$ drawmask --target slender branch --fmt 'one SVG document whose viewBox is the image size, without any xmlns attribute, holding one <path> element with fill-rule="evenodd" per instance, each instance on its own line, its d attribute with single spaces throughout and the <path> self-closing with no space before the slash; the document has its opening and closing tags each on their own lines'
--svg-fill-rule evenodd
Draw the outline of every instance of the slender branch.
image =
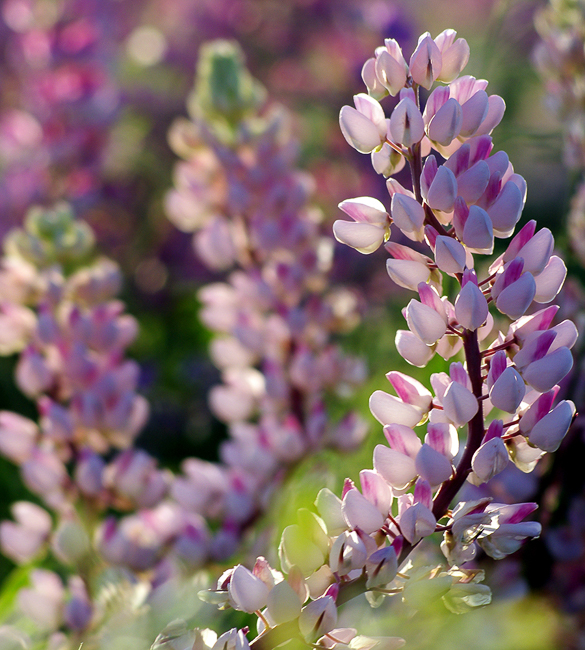
<svg viewBox="0 0 585 650">
<path fill-rule="evenodd" d="M 478 340 L 477 331 L 466 330 L 463 337 L 465 355 L 473 393 L 478 400 L 478 411 L 468 424 L 468 436 L 464 452 L 458 464 L 454 475 L 448 481 L 444 482 L 434 498 L 433 513 L 437 520 L 444 516 L 450 503 L 464 483 L 471 470 L 471 461 L 474 454 L 480 446 L 484 435 L 484 423 L 482 398 L 481 356 Z"/>
</svg>

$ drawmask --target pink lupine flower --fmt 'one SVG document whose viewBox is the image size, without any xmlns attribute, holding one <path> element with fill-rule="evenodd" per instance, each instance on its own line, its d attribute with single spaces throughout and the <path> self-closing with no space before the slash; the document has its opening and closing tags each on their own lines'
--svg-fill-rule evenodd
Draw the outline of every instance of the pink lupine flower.
<svg viewBox="0 0 585 650">
<path fill-rule="evenodd" d="M 35 569 L 31 574 L 32 587 L 19 590 L 18 603 L 23 612 L 32 619 L 42 629 L 52 631 L 57 629 L 61 622 L 63 601 L 65 594 L 64 587 L 60 577 L 53 572 L 41 569 Z"/>
<path fill-rule="evenodd" d="M 434 350 L 423 342 L 418 336 L 411 331 L 405 330 L 397 330 L 395 340 L 395 344 L 398 351 L 402 358 L 412 365 L 423 368 L 434 355 Z"/>
<path fill-rule="evenodd" d="M 364 469 L 360 471 L 360 480 L 363 496 L 378 509 L 385 519 L 389 513 L 393 498 L 392 492 L 388 484 L 378 473 L 373 470 Z"/>
<path fill-rule="evenodd" d="M 469 46 L 463 37 L 456 40 L 457 31 L 450 29 L 446 29 L 437 36 L 434 40 L 441 53 L 441 72 L 437 80 L 447 83 L 452 82 L 460 73 L 467 64 L 470 53 Z"/>
<path fill-rule="evenodd" d="M 377 390 L 371 395 L 369 403 L 370 409 L 375 418 L 383 425 L 393 423 L 402 424 L 408 426 L 415 426 L 422 418 L 426 410 L 415 404 L 410 403 L 383 391 Z"/>
<path fill-rule="evenodd" d="M 454 229 L 463 244 L 467 246 L 470 251 L 482 254 L 489 254 L 493 251 L 494 237 L 491 221 L 488 214 L 483 209 L 476 205 L 468 206 L 460 195 L 455 201 L 454 205 L 453 220 Z"/>
<path fill-rule="evenodd" d="M 371 159 L 373 168 L 377 173 L 387 177 L 398 172 L 404 167 L 406 162 L 405 157 L 387 142 L 384 142 L 380 148 L 371 152 Z"/>
<path fill-rule="evenodd" d="M 33 421 L 18 414 L 7 411 L 0 411 L 0 452 L 15 463 L 23 463 L 29 458 L 34 448 L 35 442 L 39 434 L 39 430 L 37 425 Z"/>
<path fill-rule="evenodd" d="M 435 299 L 437 293 L 433 294 L 433 289 L 428 285 L 420 283 L 418 287 L 422 302 L 411 300 L 403 312 L 408 324 L 410 330 L 422 341 L 427 345 L 431 345 L 440 339 L 446 331 L 447 321 L 446 313 L 444 305 Z"/>
<path fill-rule="evenodd" d="M 414 457 L 405 454 L 398 450 L 389 448 L 383 445 L 377 445 L 374 450 L 373 459 L 374 468 L 391 486 L 397 490 L 404 490 L 417 475 Z"/>
<path fill-rule="evenodd" d="M 348 526 L 352 528 L 361 528 L 367 535 L 381 528 L 385 518 L 380 512 L 381 511 L 356 489 L 351 489 L 345 495 L 342 502 L 342 512 Z"/>
<path fill-rule="evenodd" d="M 436 487 L 451 477 L 453 470 L 450 460 L 444 455 L 428 444 L 423 444 L 416 457 L 415 464 L 418 475 L 429 483 L 432 487 Z"/>
<path fill-rule="evenodd" d="M 376 100 L 364 94 L 354 96 L 355 108 L 345 105 L 341 110 L 339 119 L 342 133 L 349 144 L 361 153 L 369 153 L 378 147 L 385 141 L 387 129 L 386 122 L 383 110 Z"/>
<path fill-rule="evenodd" d="M 246 637 L 242 630 L 238 630 L 234 628 L 229 631 L 219 636 L 217 640 L 210 650 L 249 650 L 250 646 Z"/>
<path fill-rule="evenodd" d="M 376 70 L 376 58 L 372 57 L 364 63 L 361 73 L 362 79 L 368 90 L 368 94 L 376 100 L 381 100 L 386 96 L 388 91 L 381 81 Z M 389 66 L 393 66 L 391 62 Z M 392 77 L 392 70 L 390 74 Z"/>
<path fill-rule="evenodd" d="M 431 266 L 432 262 L 428 257 L 410 249 L 409 247 L 398 244 L 394 242 L 388 242 L 384 248 L 393 256 L 387 260 L 386 265 L 387 272 L 393 281 L 400 286 L 416 291 L 418 286 L 421 282 L 425 283 L 430 281 L 432 285 L 436 274 L 433 274 Z"/>
<path fill-rule="evenodd" d="M 78 631 L 83 631 L 89 626 L 93 615 L 93 607 L 82 579 L 78 576 L 72 576 L 68 582 L 68 586 L 70 594 L 70 598 L 64 607 L 63 614 L 64 621 L 70 629 Z"/>
<path fill-rule="evenodd" d="M 237 565 L 232 574 L 228 587 L 228 591 L 230 599 L 230 604 L 236 609 L 251 612 L 262 609 L 266 605 L 269 589 L 263 582 L 242 565 Z"/>
<path fill-rule="evenodd" d="M 464 247 L 458 242 L 450 237 L 440 235 L 435 237 L 434 242 L 435 257 L 436 263 L 440 270 L 449 274 L 463 273 L 466 267 L 467 257 Z"/>
<path fill-rule="evenodd" d="M 323 565 L 326 555 L 327 549 L 321 547 L 316 543 L 307 540 L 305 533 L 300 526 L 294 524 L 285 528 L 283 532 L 279 548 L 279 552 L 281 563 L 283 570 L 287 571 L 296 564 L 305 576 L 309 575 L 318 569 Z"/>
<path fill-rule="evenodd" d="M 464 385 L 455 380 L 450 382 L 442 398 L 443 411 L 447 418 L 457 426 L 461 426 L 470 421 L 477 412 L 479 407 L 477 399 L 469 389 Z"/>
<path fill-rule="evenodd" d="M 48 540 L 52 525 L 51 517 L 45 510 L 35 504 L 23 501 L 12 503 L 11 510 L 15 521 L 4 521 L 0 523 L 0 544 L 3 554 L 20 564 L 31 561 L 37 555 Z"/>
<path fill-rule="evenodd" d="M 449 83 L 449 88 L 432 91 L 432 84 L 441 74 L 445 55 L 445 79 L 455 79 L 466 62 L 468 50 L 465 42 L 455 42 L 455 33 L 447 30 L 434 41 L 424 33 L 409 67 L 413 88 L 400 89 L 400 102 L 390 118 L 390 134 L 408 148 L 404 155 L 412 170 L 413 193 L 391 178 L 385 183 L 392 200 L 391 217 L 400 230 L 413 241 L 426 242 L 432 251 L 431 263 L 390 244 L 388 272 L 402 287 L 416 288 L 408 273 L 423 279 L 416 287 L 421 301 L 412 300 L 403 312 L 411 331 L 397 333 L 397 349 L 411 364 L 423 366 L 436 352 L 447 360 L 462 350 L 466 361 L 450 363 L 449 371 L 430 376 L 434 395 L 396 370 L 387 374 L 398 396 L 375 390 L 370 399 L 370 410 L 383 425 L 389 446 L 376 445 L 373 456 L 374 469 L 360 472 L 363 493 L 347 478 L 341 498 L 322 490 L 317 503 L 329 540 L 316 541 L 310 525 L 307 548 L 312 560 L 302 568 L 312 599 L 352 597 L 354 590 L 363 591 L 363 568 L 371 602 L 401 589 L 405 601 L 442 597 L 450 610 L 457 613 L 490 601 L 489 588 L 475 584 L 476 573 L 459 567 L 474 559 L 479 545 L 493 558 L 502 558 L 541 532 L 539 523 L 522 521 L 537 504 L 496 505 L 488 498 L 451 505 L 466 480 L 477 486 L 491 480 L 513 461 L 523 472 L 531 471 L 544 452 L 534 445 L 553 450 L 559 445 L 576 411 L 567 400 L 551 410 L 560 380 L 570 367 L 570 347 L 576 340 L 576 329 L 564 323 L 551 327 L 555 309 L 544 309 L 531 316 L 523 316 L 537 294 L 536 281 L 542 277 L 540 298 L 559 289 L 564 273 L 552 256 L 552 239 L 547 232 L 535 236 L 534 225 L 525 226 L 481 280 L 475 255 L 492 254 L 495 237 L 509 237 L 516 226 L 526 194 L 526 183 L 515 173 L 504 151 L 490 156 L 493 142 L 487 134 L 500 121 L 504 106 L 502 98 L 486 96 L 487 82 L 466 76 Z M 422 85 L 431 92 L 423 122 L 438 151 L 450 160 L 442 164 L 406 132 L 397 134 L 406 112 L 416 105 L 415 86 Z M 422 539 L 438 531 L 444 531 L 443 551 L 451 568 L 441 574 L 435 569 L 417 569 L 405 559 Z M 298 527 L 288 527 L 280 545 L 283 568 L 288 571 L 301 543 Z M 492 333 L 494 320 L 489 303 L 514 320 L 507 333 Z M 453 304 L 442 293 L 442 273 L 451 274 L 462 287 Z M 323 638 L 325 647 L 344 647 L 355 642 L 354 630 L 340 630 L 340 638 Z M 373 93 L 381 93 L 375 59 L 371 59 L 364 74 Z M 459 450 L 459 427 L 468 429 L 463 453 L 453 462 Z M 429 423 L 423 443 L 413 428 L 427 418 Z M 489 414 L 495 408 L 508 412 L 505 422 Z M 314 600 L 300 614 L 314 607 L 321 616 L 325 608 Z M 395 496 L 397 507 L 389 509 Z M 448 524 L 437 526 L 447 516 Z"/>
<path fill-rule="evenodd" d="M 502 272 L 498 276 L 492 288 L 492 296 L 496 302 L 496 307 L 503 313 L 514 319 L 523 316 L 535 297 L 536 291 L 536 286 L 533 275 L 528 272 L 524 272 L 524 259 L 517 257 L 504 267 Z"/>
<path fill-rule="evenodd" d="M 453 172 L 456 177 L 457 183 L 457 193 L 463 200 L 468 205 L 474 204 L 483 194 L 488 184 L 490 177 L 490 170 L 486 161 L 482 158 L 475 160 L 470 156 L 472 152 L 470 143 L 474 144 L 479 137 L 462 145 L 444 164 Z"/>
<path fill-rule="evenodd" d="M 371 253 L 378 249 L 387 237 L 389 224 L 388 215 L 382 203 L 368 197 L 361 197 L 354 199 L 346 200 L 339 204 L 339 208 L 355 220 L 354 222 L 336 221 L 333 226 L 333 230 L 336 240 L 351 246 L 362 253 Z"/>
<path fill-rule="evenodd" d="M 408 68 L 400 47 L 395 39 L 385 39 L 385 46 L 376 51 L 376 55 L 375 59 L 370 59 L 373 63 L 373 70 L 377 79 L 388 92 L 393 96 L 399 93 L 406 84 Z M 369 90 L 371 86 L 366 82 Z"/>
<path fill-rule="evenodd" d="M 548 303 L 556 297 L 560 290 L 563 284 L 567 274 L 567 269 L 562 259 L 555 255 L 552 255 L 548 263 L 544 269 L 535 279 L 536 288 L 534 299 L 537 303 Z"/>
<path fill-rule="evenodd" d="M 541 530 L 541 523 L 530 521 L 525 522 L 521 520 L 537 508 L 536 504 L 527 503 L 505 506 L 498 504 L 490 504 L 485 511 L 498 515 L 498 525 L 495 531 L 479 539 L 478 543 L 489 556 L 495 559 L 500 559 L 518 550 L 528 538 L 539 537 Z"/>
<path fill-rule="evenodd" d="M 370 555 L 365 563 L 366 573 L 368 577 L 367 584 L 368 588 L 385 585 L 391 582 L 396 576 L 398 570 L 397 555 L 395 549 L 391 546 L 387 546 L 379 549 Z"/>
<path fill-rule="evenodd" d="M 451 563 L 457 566 L 473 560 L 477 552 L 476 540 L 495 529 L 496 514 L 486 512 L 486 508 L 492 499 L 487 498 L 469 502 L 460 502 L 453 510 L 450 520 L 451 528 L 445 532 L 443 541 L 441 545 L 441 550 Z"/>
<path fill-rule="evenodd" d="M 0 305 L 0 354 L 5 355 L 9 355 L 22 350 L 30 339 L 34 330 L 36 323 L 36 319 L 34 313 L 28 308 L 21 305 L 3 301 Z"/>
</svg>

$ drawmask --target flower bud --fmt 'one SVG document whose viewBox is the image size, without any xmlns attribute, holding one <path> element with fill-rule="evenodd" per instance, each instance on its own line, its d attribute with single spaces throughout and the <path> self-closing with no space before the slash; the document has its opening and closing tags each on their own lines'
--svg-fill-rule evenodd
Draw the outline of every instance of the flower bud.
<svg viewBox="0 0 585 650">
<path fill-rule="evenodd" d="M 371 159 L 373 168 L 377 173 L 387 177 L 397 173 L 405 166 L 406 161 L 403 155 L 397 151 L 386 142 L 384 142 L 379 150 L 377 149 L 371 152 Z"/>
<path fill-rule="evenodd" d="M 493 251 L 494 237 L 492 223 L 487 212 L 478 206 L 472 205 L 469 209 L 469 211 L 461 233 L 461 238 L 464 244 L 470 248 L 482 253 L 489 254 Z"/>
<path fill-rule="evenodd" d="M 528 438 L 531 443 L 544 451 L 553 452 L 557 450 L 570 427 L 576 412 L 575 406 L 573 402 L 568 400 L 563 400 L 553 410 L 538 421 L 530 431 Z"/>
<path fill-rule="evenodd" d="M 547 303 L 554 299 L 560 290 L 563 284 L 567 274 L 567 269 L 562 259 L 557 256 L 553 255 L 544 269 L 535 279 L 536 286 L 534 300 L 538 303 Z"/>
<path fill-rule="evenodd" d="M 267 598 L 267 604 L 268 612 L 277 625 L 295 619 L 300 613 L 302 604 L 298 595 L 285 579 L 274 586 L 270 591 Z"/>
<path fill-rule="evenodd" d="M 397 105 L 390 116 L 389 131 L 392 139 L 395 143 L 409 148 L 421 141 L 424 135 L 424 124 L 422 116 L 415 102 L 409 97 L 404 97 Z"/>
<path fill-rule="evenodd" d="M 360 471 L 360 482 L 363 494 L 366 499 L 377 508 L 385 519 L 388 515 L 392 502 L 393 494 L 388 484 L 378 473 L 373 470 L 364 469 Z"/>
<path fill-rule="evenodd" d="M 485 483 L 505 469 L 509 462 L 508 452 L 506 446 L 500 437 L 493 437 L 481 445 L 474 454 L 472 460 L 472 468 L 479 481 L 479 483 L 471 482 L 477 484 Z"/>
<path fill-rule="evenodd" d="M 229 631 L 221 635 L 211 649 L 212 650 L 249 650 L 250 646 L 246 637 L 242 630 L 238 630 L 234 628 Z"/>
<path fill-rule="evenodd" d="M 389 277 L 399 286 L 416 291 L 418 286 L 421 282 L 425 283 L 430 279 L 431 272 L 428 266 L 421 262 L 413 260 L 397 259 L 388 258 L 386 262 L 386 267 Z"/>
<path fill-rule="evenodd" d="M 351 489 L 345 494 L 342 504 L 342 513 L 348 525 L 353 529 L 359 528 L 367 534 L 373 533 L 381 528 L 385 519 L 377 508 L 371 503 L 356 489 Z"/>
<path fill-rule="evenodd" d="M 469 59 L 470 51 L 468 43 L 462 38 L 455 40 L 457 32 L 451 29 L 446 29 L 433 40 L 441 53 L 441 60 L 442 62 L 440 74 L 437 79 L 446 83 L 453 81 L 460 73 L 467 64 Z"/>
<path fill-rule="evenodd" d="M 366 569 L 367 579 L 366 588 L 370 589 L 377 586 L 382 586 L 392 582 L 396 576 L 398 569 L 396 552 L 392 546 L 387 546 L 372 553 L 368 558 L 365 565 Z"/>
<path fill-rule="evenodd" d="M 458 427 L 470 421 L 480 408 L 476 396 L 467 388 L 456 381 L 452 381 L 445 392 L 442 400 L 443 410 L 446 416 L 450 420 Z"/>
<path fill-rule="evenodd" d="M 299 617 L 299 628 L 304 637 L 311 640 L 330 632 L 335 626 L 337 622 L 337 608 L 333 599 L 331 596 L 326 595 L 316 599 L 303 608 Z"/>
<path fill-rule="evenodd" d="M 573 365 L 573 357 L 569 349 L 565 347 L 561 347 L 543 357 L 531 363 L 522 371 L 522 375 L 525 381 L 536 390 L 543 393 L 549 390 L 563 379 L 569 372 Z"/>
<path fill-rule="evenodd" d="M 455 99 L 450 98 L 438 110 L 431 119 L 427 129 L 427 134 L 430 140 L 444 146 L 448 146 L 460 133 L 462 122 L 462 112 L 461 107 Z"/>
<path fill-rule="evenodd" d="M 376 419 L 383 425 L 392 423 L 403 424 L 410 427 L 416 426 L 422 418 L 424 413 L 422 409 L 411 404 L 405 402 L 399 398 L 380 390 L 376 390 L 371 396 L 369 402 L 370 410 Z"/>
<path fill-rule="evenodd" d="M 509 366 L 503 372 L 494 383 L 489 392 L 489 396 L 493 406 L 509 413 L 515 413 L 523 399 L 526 391 L 524 382 L 521 376 L 513 367 Z"/>
<path fill-rule="evenodd" d="M 413 299 L 409 303 L 405 309 L 404 315 L 411 331 L 422 341 L 427 345 L 431 345 L 437 341 L 445 334 L 446 328 L 446 319 L 434 309 Z"/>
<path fill-rule="evenodd" d="M 347 528 L 347 524 L 343 516 L 342 509 L 342 502 L 337 495 L 327 488 L 322 488 L 318 494 L 315 503 L 320 516 L 327 528 L 327 533 L 331 536 L 338 535 Z"/>
<path fill-rule="evenodd" d="M 499 95 L 491 95 L 488 99 L 488 111 L 486 116 L 476 131 L 474 135 L 479 136 L 491 133 L 493 130 L 501 121 L 505 111 L 505 102 Z"/>
<path fill-rule="evenodd" d="M 332 546 L 329 555 L 329 566 L 333 572 L 342 576 L 347 574 L 356 569 L 360 569 L 364 566 L 367 556 L 367 551 L 365 545 L 356 532 L 344 532 L 337 537 Z"/>
<path fill-rule="evenodd" d="M 368 90 L 368 94 L 376 100 L 380 100 L 386 96 L 388 92 L 378 77 L 376 70 L 376 58 L 372 57 L 365 62 L 361 72 L 362 79 Z"/>
<path fill-rule="evenodd" d="M 235 609 L 251 613 L 262 608 L 266 605 L 269 589 L 265 583 L 257 577 L 252 574 L 247 568 L 242 565 L 237 565 L 234 569 L 228 586 L 228 590 L 231 604 Z"/>
<path fill-rule="evenodd" d="M 400 452 L 382 445 L 377 445 L 374 450 L 373 459 L 374 468 L 392 487 L 400 490 L 403 489 L 416 477 L 417 473 L 414 460 Z"/>
<path fill-rule="evenodd" d="M 443 165 L 438 168 L 437 172 L 429 186 L 427 192 L 423 191 L 423 197 L 428 205 L 434 209 L 445 212 L 450 212 L 453 210 L 455 199 L 457 195 L 457 183 L 454 173 L 448 168 Z M 425 163 L 425 168 L 429 159 L 429 157 Z"/>
<path fill-rule="evenodd" d="M 386 48 L 381 50 L 375 61 L 375 72 L 378 79 L 391 95 L 395 97 L 406 84 L 407 74 L 407 66 L 398 43 L 393 38 L 385 40 Z"/>
<path fill-rule="evenodd" d="M 489 169 L 485 161 L 481 160 L 457 177 L 457 190 L 458 196 L 462 197 L 467 204 L 475 203 L 482 195 L 486 188 L 489 181 Z"/>
<path fill-rule="evenodd" d="M 339 118 L 341 130 L 347 142 L 354 148 L 361 153 L 368 153 L 380 146 L 385 139 L 385 131 L 383 134 L 380 128 L 381 120 L 385 120 L 382 107 L 373 99 L 366 95 L 362 95 L 362 99 L 357 110 L 353 107 L 347 106 L 342 107 Z M 367 98 L 368 102 L 376 102 L 379 112 L 373 103 L 367 104 L 363 98 Z M 359 101 L 355 96 L 354 99 L 357 107 Z M 373 113 L 377 122 L 374 122 L 371 117 Z M 362 111 L 368 109 L 369 116 Z M 380 110 L 382 114 L 380 117 Z"/>
<path fill-rule="evenodd" d="M 422 538 L 432 534 L 435 530 L 436 524 L 436 519 L 430 510 L 421 503 L 416 503 L 407 509 L 401 514 L 399 522 L 401 531 L 403 535 L 410 544 L 417 544 Z"/>
<path fill-rule="evenodd" d="M 523 205 L 523 197 L 520 190 L 515 183 L 508 181 L 501 190 L 496 200 L 487 210 L 489 216 L 492 222 L 495 235 L 499 237 L 508 237 L 513 232 L 514 228 L 520 217 Z"/>
<path fill-rule="evenodd" d="M 488 114 L 489 106 L 489 100 L 485 90 L 479 90 L 466 101 L 462 105 L 462 113 L 461 136 L 466 137 L 471 137 L 475 135 Z"/>
<path fill-rule="evenodd" d="M 523 316 L 535 297 L 536 291 L 536 284 L 533 276 L 529 273 L 523 273 L 518 279 L 507 286 L 500 292 L 496 299 L 496 306 L 499 311 L 514 320 Z"/>
<path fill-rule="evenodd" d="M 455 303 L 455 314 L 458 322 L 465 328 L 473 331 L 480 327 L 486 321 L 489 310 L 486 298 L 477 285 L 477 279 L 472 271 L 466 270 L 464 274 L 462 288 L 457 297 Z"/>
<path fill-rule="evenodd" d="M 307 539 L 306 532 L 298 525 L 294 524 L 285 528 L 282 535 L 279 549 L 279 553 L 283 570 L 287 571 L 291 566 L 297 565 L 304 575 L 309 575 L 322 566 L 326 556 L 318 545 Z"/>
<path fill-rule="evenodd" d="M 443 272 L 451 274 L 459 273 L 463 273 L 466 265 L 466 253 L 464 248 L 458 241 L 451 237 L 445 236 L 437 236 L 435 244 L 435 260 L 437 265 Z"/>
<path fill-rule="evenodd" d="M 423 226 L 425 217 L 423 208 L 415 199 L 404 194 L 396 193 L 392 196 L 391 205 L 391 212 L 392 220 L 403 233 L 412 240 L 419 241 L 423 241 Z"/>
<path fill-rule="evenodd" d="M 416 50 L 411 57 L 409 67 L 410 73 L 414 81 L 421 86 L 429 90 L 441 73 L 442 63 L 442 58 L 440 49 L 427 32 L 420 37 Z"/>
<path fill-rule="evenodd" d="M 429 445 L 423 444 L 416 457 L 415 465 L 418 474 L 432 486 L 437 486 L 450 478 L 453 472 L 452 464 L 447 457 L 437 451 Z"/>
<path fill-rule="evenodd" d="M 38 426 L 33 421 L 18 414 L 7 411 L 0 411 L 0 453 L 13 462 L 20 464 L 28 459 L 33 449 L 37 436 L 39 433 Z"/>
<path fill-rule="evenodd" d="M 333 233 L 337 241 L 353 248 L 363 254 L 369 254 L 375 252 L 383 243 L 386 236 L 386 227 L 382 225 L 362 222 L 352 222 L 341 220 L 336 220 L 333 225 Z"/>
<path fill-rule="evenodd" d="M 398 352 L 407 362 L 416 367 L 424 367 L 434 355 L 433 349 L 428 346 L 416 335 L 410 331 L 406 330 L 397 330 L 395 338 L 395 344 Z"/>
</svg>

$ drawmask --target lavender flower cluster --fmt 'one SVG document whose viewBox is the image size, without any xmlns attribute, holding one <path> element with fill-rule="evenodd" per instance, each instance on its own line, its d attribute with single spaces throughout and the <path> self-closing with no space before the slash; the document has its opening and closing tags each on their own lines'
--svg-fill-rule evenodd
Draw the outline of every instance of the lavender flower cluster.
<svg viewBox="0 0 585 650">
<path fill-rule="evenodd" d="M 40 424 L 10 411 L 0 412 L 0 453 L 19 466 L 24 484 L 48 509 L 23 500 L 12 505 L 13 520 L 0 523 L 0 543 L 3 553 L 20 565 L 44 557 L 48 549 L 69 575 L 67 588 L 54 570 L 34 569 L 29 587 L 19 590 L 19 607 L 45 631 L 56 647 L 65 640 L 96 634 L 105 616 L 101 586 L 109 567 L 121 568 L 126 580 L 141 580 L 153 600 L 157 589 L 182 574 L 234 553 L 250 525 L 270 503 L 270 497 L 291 466 L 327 444 L 349 450 L 362 440 L 366 425 L 352 413 L 335 426 L 327 416 L 323 399 L 324 390 L 346 390 L 364 376 L 361 361 L 343 356 L 330 340 L 332 332 L 347 329 L 358 318 L 352 293 L 328 289 L 332 239 L 319 231 L 319 213 L 306 204 L 309 177 L 294 170 L 293 144 L 283 109 L 261 105 L 249 115 L 231 115 L 236 133 L 241 132 L 243 140 L 226 144 L 210 138 L 222 113 L 199 115 L 196 124 L 173 129 L 170 139 L 189 147 L 189 160 L 180 173 L 200 180 L 200 158 L 212 160 L 217 181 L 207 188 L 222 211 L 222 226 L 243 234 L 247 243 L 237 249 L 239 270 L 232 273 L 229 284 L 218 283 L 204 288 L 204 321 L 225 336 L 214 340 L 212 356 L 224 373 L 225 383 L 213 389 L 209 398 L 216 414 L 230 425 L 230 438 L 222 447 L 222 464 L 186 458 L 182 475 L 159 469 L 154 459 L 133 445 L 149 414 L 148 403 L 137 392 L 139 365 L 125 358 L 125 350 L 138 333 L 137 324 L 115 297 L 120 288 L 120 273 L 113 261 L 95 257 L 93 232 L 62 203 L 52 209 L 32 208 L 22 228 L 12 229 L 5 238 L 0 277 L 0 354 L 20 353 L 15 372 L 18 388 L 37 403 Z M 206 96 L 201 87 L 222 81 L 222 64 L 235 65 L 235 83 L 251 81 L 235 46 L 221 42 L 209 46 L 202 58 L 197 98 Z M 214 189 L 231 187 L 233 175 L 250 191 L 251 221 L 248 232 L 231 200 Z M 197 207 L 201 198 L 181 187 L 169 196 Z M 195 140 L 189 129 L 208 134 L 211 141 Z M 271 231 L 273 248 L 263 248 Z"/>
<path fill-rule="evenodd" d="M 299 524 L 284 529 L 279 548 L 282 574 L 259 557 L 251 572 L 241 564 L 225 572 L 207 599 L 258 615 L 258 635 L 250 644 L 242 631 L 230 630 L 207 648 L 273 648 L 295 637 L 320 647 L 400 647 L 404 641 L 390 637 L 379 639 L 356 636 L 356 629 L 336 628 L 338 605 L 366 590 L 372 603 L 387 595 L 400 594 L 406 599 L 426 584 L 456 613 L 490 602 L 489 588 L 480 583 L 482 574 L 469 565 L 480 549 L 495 559 L 503 558 L 540 533 L 540 523 L 524 520 L 537 507 L 536 503 L 498 504 L 489 498 L 451 504 L 466 480 L 478 486 L 498 475 L 511 459 L 522 471 L 530 472 L 545 453 L 557 450 L 575 415 L 575 404 L 565 399 L 554 405 L 559 383 L 573 367 L 570 349 L 577 339 L 577 328 L 568 320 L 553 326 L 556 306 L 529 311 L 530 306 L 552 302 L 567 275 L 563 261 L 553 253 L 554 240 L 548 228 L 537 231 L 535 222 L 526 223 L 485 271 L 480 256 L 493 254 L 494 238 L 507 239 L 513 234 L 525 200 L 526 186 L 503 151 L 492 153 L 491 132 L 503 117 L 504 100 L 486 92 L 487 82 L 460 75 L 469 58 L 469 45 L 449 29 L 434 39 L 423 33 L 408 65 L 397 42 L 389 38 L 364 65 L 362 74 L 369 93 L 354 96 L 355 108 L 346 106 L 340 113 L 341 132 L 356 150 L 370 154 L 375 171 L 389 177 L 408 162 L 412 178 L 412 191 L 388 177 L 391 210 L 369 196 L 346 200 L 340 206 L 354 221 L 338 221 L 333 228 L 337 239 L 364 253 L 370 253 L 388 240 L 392 227 L 408 240 L 427 244 L 431 257 L 403 244 L 389 243 L 388 275 L 398 284 L 419 294 L 402 311 L 409 329 L 397 332 L 396 346 L 407 362 L 422 367 L 437 353 L 447 361 L 462 350 L 465 362 L 451 361 L 448 371 L 431 375 L 432 392 L 410 376 L 393 370 L 387 375 L 396 395 L 377 390 L 370 398 L 371 413 L 383 426 L 387 443 L 374 449 L 373 468 L 360 471 L 360 489 L 347 479 L 340 498 L 325 488 L 315 502 L 317 512 L 299 511 Z M 448 565 L 415 570 L 407 557 L 422 540 L 436 533 L 443 534 L 441 549 Z M 453 300 L 442 292 L 444 275 L 456 278 L 460 288 Z M 388 119 L 379 100 L 388 94 L 400 97 Z M 467 436 L 461 453 L 459 439 L 462 428 Z M 415 429 L 426 426 L 424 442 Z M 432 149 L 446 159 L 441 165 Z M 421 111 L 421 95 L 429 93 Z"/>
</svg>

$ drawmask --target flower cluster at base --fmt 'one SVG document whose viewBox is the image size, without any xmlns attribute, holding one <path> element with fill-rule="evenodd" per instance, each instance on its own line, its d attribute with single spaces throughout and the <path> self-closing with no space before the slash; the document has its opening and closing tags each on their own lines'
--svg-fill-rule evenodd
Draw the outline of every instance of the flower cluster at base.
<svg viewBox="0 0 585 650">
<path fill-rule="evenodd" d="M 339 205 L 354 221 L 337 221 L 333 229 L 338 240 L 368 254 L 388 240 L 392 225 L 405 238 L 428 246 L 428 256 L 402 243 L 387 242 L 389 275 L 399 285 L 419 293 L 402 312 L 409 328 L 397 332 L 396 347 L 408 363 L 422 367 L 436 354 L 451 362 L 447 371 L 431 375 L 432 392 L 410 376 L 394 370 L 386 375 L 396 395 L 377 390 L 370 398 L 370 411 L 382 425 L 386 443 L 374 448 L 373 468 L 360 471 L 360 487 L 346 479 L 341 498 L 324 488 L 316 499 L 316 512 L 300 510 L 298 523 L 284 529 L 279 550 L 282 574 L 274 570 L 260 557 L 251 571 L 239 565 L 223 574 L 215 591 L 203 596 L 217 604 L 259 614 L 259 635 L 249 644 L 255 649 L 274 648 L 294 636 L 327 647 L 351 647 L 343 633 L 336 632 L 337 606 L 365 590 L 371 605 L 388 595 L 400 594 L 406 601 L 442 597 L 449 610 L 459 613 L 490 602 L 490 589 L 480 583 L 483 576 L 471 563 L 480 549 L 494 559 L 503 558 L 540 533 L 540 523 L 525 520 L 537 507 L 537 503 L 497 504 L 489 498 L 451 504 L 466 480 L 476 485 L 486 483 L 512 462 L 528 473 L 545 453 L 557 450 L 576 413 L 570 400 L 553 405 L 562 379 L 570 372 L 577 330 L 570 320 L 553 325 L 556 306 L 530 310 L 532 303 L 547 304 L 558 294 L 566 274 L 565 265 L 553 252 L 553 234 L 529 221 L 512 239 L 504 252 L 485 271 L 479 257 L 493 253 L 494 239 L 512 236 L 524 203 L 526 186 L 503 152 L 492 153 L 491 131 L 503 117 L 504 100 L 486 93 L 487 81 L 459 76 L 469 57 L 468 44 L 449 29 L 434 39 L 424 33 L 408 65 L 397 42 L 390 38 L 364 66 L 363 77 L 370 93 L 355 96 L 355 108 L 343 107 L 340 117 L 341 129 L 349 143 L 362 153 L 370 153 L 375 170 L 388 177 L 409 163 L 413 186 L 409 190 L 389 177 L 390 210 L 372 197 L 352 198 Z M 415 545 L 436 532 L 444 536 L 441 547 L 449 567 L 417 567 L 407 558 Z M 461 289 L 451 298 L 442 293 L 444 273 L 456 279 Z M 399 94 L 399 101 L 388 119 L 378 99 Z M 403 642 L 386 638 L 379 647 L 397 647 Z M 421 89 L 429 92 L 421 111 Z M 467 436 L 460 450 L 460 431 Z M 451 360 L 462 351 L 464 361 Z M 433 149 L 446 160 L 442 164 Z"/>
</svg>

